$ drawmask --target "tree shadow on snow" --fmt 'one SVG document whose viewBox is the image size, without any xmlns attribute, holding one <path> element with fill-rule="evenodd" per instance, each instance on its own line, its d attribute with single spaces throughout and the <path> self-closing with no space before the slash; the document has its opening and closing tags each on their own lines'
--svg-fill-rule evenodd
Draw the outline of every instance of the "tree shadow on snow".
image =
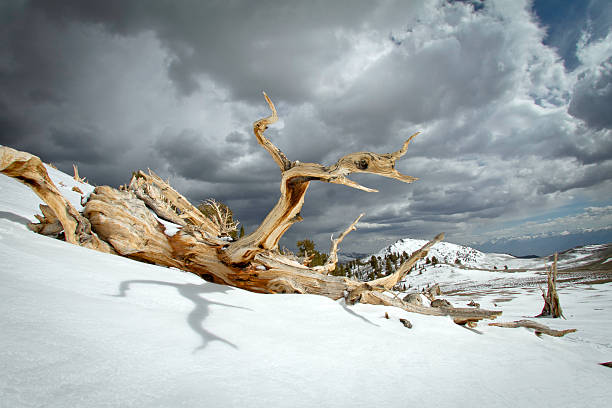
<svg viewBox="0 0 612 408">
<path fill-rule="evenodd" d="M 152 280 L 129 280 L 121 283 L 119 287 L 119 294 L 110 296 L 121 297 L 126 297 L 126 292 L 129 291 L 132 284 L 138 284 L 153 285 L 173 287 L 177 289 L 180 295 L 193 302 L 194 308 L 187 317 L 187 321 L 192 330 L 198 334 L 202 340 L 202 345 L 194 349 L 194 353 L 204 348 L 212 341 L 219 341 L 237 349 L 239 348 L 231 342 L 212 333 L 204 328 L 203 324 L 209 314 L 209 305 L 216 305 L 247 310 L 251 309 L 208 300 L 200 295 L 211 293 L 226 293 L 230 288 L 224 288 L 223 286 L 210 284 L 193 284 L 189 283 L 183 284 Z"/>
<path fill-rule="evenodd" d="M 4 211 L 0 211 L 0 218 L 3 218 L 8 220 L 11 221 L 22 224 L 27 226 L 32 221 L 26 218 L 11 212 Z"/>
<path fill-rule="evenodd" d="M 380 326 L 374 323 L 363 316 L 350 309 L 347 304 L 343 301 L 339 303 L 346 312 L 354 316 L 371 325 L 378 327 L 380 327 Z"/>
</svg>

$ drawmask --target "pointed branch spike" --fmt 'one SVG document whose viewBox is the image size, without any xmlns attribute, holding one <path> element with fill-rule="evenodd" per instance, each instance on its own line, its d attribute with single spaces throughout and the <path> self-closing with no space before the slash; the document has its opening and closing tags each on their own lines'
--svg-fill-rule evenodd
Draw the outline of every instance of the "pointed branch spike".
<svg viewBox="0 0 612 408">
<path fill-rule="evenodd" d="M 263 94 L 272 112 L 272 115 L 267 118 L 262 119 L 266 121 L 266 124 L 270 124 L 276 122 L 278 119 L 277 112 L 275 106 L 271 100 L 268 96 L 264 90 Z"/>
<path fill-rule="evenodd" d="M 338 250 L 338 246 L 349 233 L 356 230 L 356 225 L 359 221 L 366 213 L 361 213 L 339 236 L 338 238 L 334 239 L 332 234 L 331 240 L 332 242 L 330 250 L 329 256 L 325 264 L 321 266 L 314 267 L 313 270 L 324 274 L 328 274 L 335 269 L 338 259 L 337 254 Z"/>
<path fill-rule="evenodd" d="M 358 189 L 363 191 L 370 192 L 379 192 L 379 190 L 369 188 L 361 185 L 348 178 L 343 176 L 338 176 L 340 177 L 336 177 L 329 180 L 329 183 L 346 185 L 346 186 Z M 322 181 L 327 181 L 323 179 L 322 179 Z"/>
<path fill-rule="evenodd" d="M 400 158 L 401 157 L 406 154 L 408 147 L 408 146 L 413 138 L 420 134 L 420 132 L 416 132 L 407 139 L 404 143 L 401 149 L 391 154 L 396 159 Z"/>
</svg>

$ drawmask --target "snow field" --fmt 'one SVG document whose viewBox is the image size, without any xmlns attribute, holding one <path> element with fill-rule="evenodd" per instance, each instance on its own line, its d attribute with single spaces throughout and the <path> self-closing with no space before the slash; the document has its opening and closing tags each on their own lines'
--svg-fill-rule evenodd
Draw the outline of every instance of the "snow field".
<svg viewBox="0 0 612 408">
<path fill-rule="evenodd" d="M 107 255 L 34 234 L 25 228 L 25 219 L 32 220 L 40 201 L 28 188 L 3 175 L 0 179 L 0 348 L 0 407 L 213 407 L 412 406 L 431 399 L 439 407 L 474 406 L 500 407 L 529 406 L 606 406 L 612 371 L 596 363 L 612 360 L 612 284 L 560 289 L 561 303 L 569 320 L 543 320 L 553 328 L 579 328 L 578 332 L 561 338 L 537 337 L 529 330 L 491 327 L 481 322 L 474 332 L 453 323 L 451 319 L 412 314 L 396 308 L 357 304 L 353 306 L 314 295 L 263 295 L 205 282 L 192 274 Z M 539 313 L 542 305 L 538 288 L 520 288 L 476 294 L 473 298 L 489 309 L 495 302 L 505 313 L 497 320 L 508 321 Z M 463 306 L 471 297 L 451 296 L 447 298 L 457 306 Z M 68 185 L 73 178 L 50 171 L 51 177 Z M 413 322 L 413 329 L 405 329 L 398 319 L 403 317 Z"/>
</svg>

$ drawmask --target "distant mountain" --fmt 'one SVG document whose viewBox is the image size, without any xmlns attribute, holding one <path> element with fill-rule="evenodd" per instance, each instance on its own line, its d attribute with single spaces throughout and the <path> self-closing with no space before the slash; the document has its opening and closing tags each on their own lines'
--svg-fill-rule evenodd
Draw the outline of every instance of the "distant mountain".
<svg viewBox="0 0 612 408">
<path fill-rule="evenodd" d="M 439 263 L 455 264 L 458 260 L 462 265 L 471 266 L 479 266 L 485 258 L 485 254 L 473 248 L 445 242 L 441 242 L 434 245 L 429 251 L 428 258 L 436 257 Z M 429 241 L 423 240 L 405 238 L 397 241 L 393 244 L 381 250 L 374 255 L 383 258 L 387 255 L 392 253 L 400 255 L 405 252 L 409 255 L 418 250 Z"/>
<path fill-rule="evenodd" d="M 371 279 L 395 271 L 397 267 L 412 254 L 425 245 L 429 241 L 408 238 L 404 238 L 397 241 L 391 245 L 382 249 L 374 254 L 360 257 L 346 263 L 349 270 L 349 275 L 362 280 Z M 430 268 L 434 263 L 438 265 L 444 264 L 472 268 L 494 267 L 488 262 L 485 254 L 473 248 L 445 242 L 439 242 L 430 249 L 425 260 L 419 262 L 419 268 Z M 377 259 L 372 261 L 372 255 Z"/>
<path fill-rule="evenodd" d="M 507 254 L 485 253 L 470 247 L 444 242 L 439 242 L 430 249 L 425 260 L 419 261 L 413 271 L 412 275 L 408 280 L 419 283 L 420 279 L 414 277 L 414 271 L 424 275 L 424 283 L 432 279 L 438 281 L 451 280 L 450 275 L 467 273 L 472 279 L 477 271 L 506 272 L 544 271 L 552 261 L 552 256 L 540 257 L 534 255 L 517 257 Z M 428 242 L 424 240 L 405 238 L 399 240 L 392 244 L 371 255 L 363 256 L 345 263 L 350 271 L 349 275 L 362 280 L 371 279 L 377 276 L 383 276 L 389 273 L 389 265 L 393 272 L 410 255 Z M 560 270 L 608 270 L 612 268 L 612 244 L 599 244 L 578 247 L 559 253 L 559 261 L 558 266 Z M 371 261 L 372 256 L 376 257 L 376 261 Z"/>
<path fill-rule="evenodd" d="M 360 259 L 367 257 L 369 257 L 369 255 L 365 253 L 351 252 L 349 253 L 339 253 L 338 256 L 340 262 L 344 263 L 355 260 Z"/>
</svg>

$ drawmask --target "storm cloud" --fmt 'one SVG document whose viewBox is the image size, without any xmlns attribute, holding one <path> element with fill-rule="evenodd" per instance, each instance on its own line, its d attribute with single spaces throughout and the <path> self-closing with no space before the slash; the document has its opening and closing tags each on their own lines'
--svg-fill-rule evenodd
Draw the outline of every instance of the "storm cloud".
<svg viewBox="0 0 612 408">
<path fill-rule="evenodd" d="M 374 194 L 326 184 L 312 183 L 302 213 L 305 221 L 294 226 L 281 243 L 291 247 L 297 239 L 312 238 L 325 250 L 331 233 L 344 229 L 361 211 L 367 214 L 358 230 L 342 243 L 346 251 L 371 252 L 402 237 L 426 238 L 445 230 L 449 241 L 483 246 L 495 240 L 539 235 L 520 231 L 535 219 L 572 220 L 569 233 L 577 237 L 610 227 L 609 213 L 591 210 L 610 206 L 612 180 L 612 38 L 609 1 L 582 1 L 580 7 L 542 1 L 312 1 L 230 1 L 222 2 L 143 0 L 93 2 L 35 0 L 3 2 L 0 6 L 0 143 L 35 153 L 66 172 L 77 162 L 81 173 L 97 184 L 125 184 L 133 170 L 151 168 L 196 203 L 212 196 L 227 203 L 250 231 L 263 219 L 279 195 L 279 169 L 252 136 L 251 122 L 270 113 L 260 91 L 265 90 L 275 102 L 281 119 L 265 134 L 293 160 L 331 164 L 346 153 L 369 150 L 381 153 L 397 150 L 410 134 L 421 131 L 397 166 L 401 172 L 420 178 L 411 185 L 364 175 L 353 178 L 381 192 Z M 549 228 L 546 236 L 564 233 L 568 230 Z M 589 231 L 582 225 L 588 212 Z M 520 240 L 528 253 L 529 239 Z"/>
</svg>

